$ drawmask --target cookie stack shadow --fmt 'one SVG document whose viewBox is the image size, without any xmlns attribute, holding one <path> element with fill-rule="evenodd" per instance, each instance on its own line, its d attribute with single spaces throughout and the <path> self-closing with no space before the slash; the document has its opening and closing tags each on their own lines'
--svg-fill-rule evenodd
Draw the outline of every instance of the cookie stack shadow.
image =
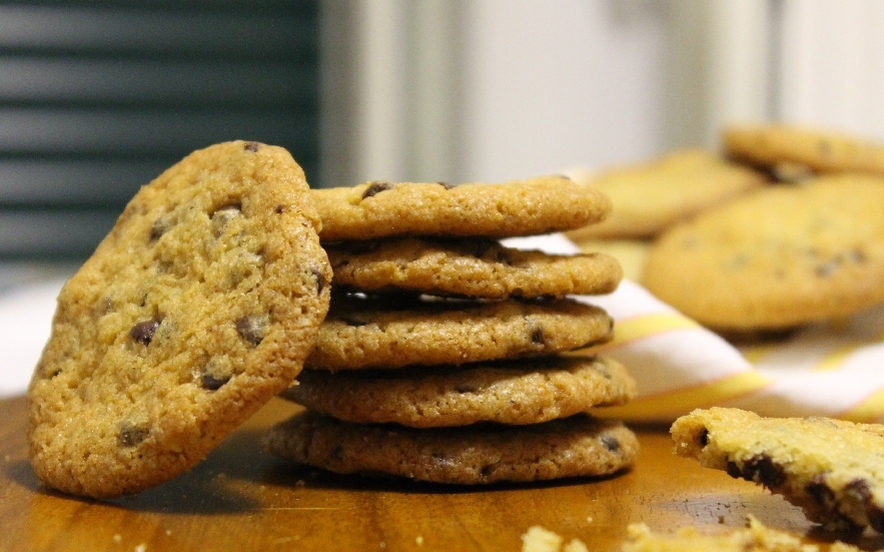
<svg viewBox="0 0 884 552">
<path fill-rule="evenodd" d="M 487 224 L 440 234 L 439 229 L 449 195 L 434 199 L 436 210 L 419 215 L 430 220 L 425 230 L 386 228 L 383 232 L 365 235 L 361 229 L 344 238 L 329 213 L 336 201 L 369 209 L 379 196 L 395 202 L 397 194 L 437 194 L 452 187 L 426 183 L 385 184 L 381 190 L 371 191 L 378 183 L 317 192 L 324 226 L 320 236 L 334 271 L 331 306 L 314 349 L 297 380 L 281 397 L 304 406 L 303 411 L 271 428 L 263 443 L 268 451 L 291 461 L 339 473 L 384 474 L 437 483 L 474 484 L 534 481 L 615 474 L 634 465 L 638 450 L 637 438 L 621 421 L 593 415 L 606 406 L 623 405 L 635 395 L 635 383 L 623 365 L 590 351 L 613 338 L 613 319 L 601 308 L 592 304 L 591 296 L 613 292 L 623 275 L 617 260 L 603 254 L 556 255 L 504 246 L 500 239 L 545 231 L 559 231 L 602 220 L 611 207 L 604 196 L 559 177 L 552 177 L 540 187 L 521 181 L 498 185 L 460 185 L 452 205 L 498 193 L 507 201 L 525 201 L 525 224 L 498 229 L 490 218 Z M 552 200 L 561 188 L 580 197 L 575 205 L 560 207 Z M 581 216 L 562 216 L 561 209 L 583 209 Z"/>
</svg>

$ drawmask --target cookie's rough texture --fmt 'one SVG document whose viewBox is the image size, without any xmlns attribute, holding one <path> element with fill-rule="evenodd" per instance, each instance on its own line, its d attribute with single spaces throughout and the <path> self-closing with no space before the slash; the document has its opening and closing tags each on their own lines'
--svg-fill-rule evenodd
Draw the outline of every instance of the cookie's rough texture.
<svg viewBox="0 0 884 552">
<path fill-rule="evenodd" d="M 568 237 L 575 241 L 591 238 L 652 238 L 674 223 L 764 184 L 768 179 L 764 174 L 744 165 L 728 161 L 711 152 L 698 149 L 686 149 L 671 152 L 660 158 L 645 163 L 614 168 L 597 175 L 583 176 L 578 181 L 598 189 L 610 198 L 613 207 L 612 212 L 604 221 L 568 232 Z"/>
<path fill-rule="evenodd" d="M 296 462 L 340 473 L 388 474 L 424 481 L 455 484 L 485 484 L 504 481 L 525 482 L 580 476 L 598 476 L 611 474 L 633 466 L 638 450 L 638 443 L 634 434 L 618 421 L 603 421 L 580 415 L 566 419 L 524 426 L 477 425 L 453 428 L 413 429 L 392 425 L 373 425 L 344 422 L 307 410 L 271 428 L 264 441 L 269 452 Z"/>
<path fill-rule="evenodd" d="M 743 410 L 717 407 L 706 410 L 697 410 L 676 420 L 670 428 L 676 454 L 697 459 L 702 466 L 724 470 L 733 477 L 745 479 L 762 485 L 804 509 L 809 520 L 821 523 L 828 529 L 860 529 L 869 526 L 881 532 L 884 528 L 884 424 L 858 424 L 821 417 L 805 418 L 765 418 Z"/>
<path fill-rule="evenodd" d="M 391 371 L 356 371 L 332 373 L 310 370 L 300 373 L 297 384 L 283 392 L 282 397 L 342 420 L 366 423 L 396 423 L 411 427 L 438 427 L 467 425 L 483 421 L 511 424 L 539 423 L 588 411 L 595 407 L 623 404 L 635 396 L 635 382 L 622 365 L 611 359 L 581 355 L 561 355 L 528 360 L 452 367 L 415 368 Z"/>
<path fill-rule="evenodd" d="M 786 164 L 792 167 L 803 166 L 818 172 L 862 171 L 884 175 L 884 144 L 862 139 L 849 134 L 824 129 L 784 124 L 756 124 L 752 125 L 736 125 L 724 129 L 722 135 L 725 153 L 732 157 L 764 167 L 773 168 Z"/>
<path fill-rule="evenodd" d="M 133 493 L 169 479 L 197 463 L 236 426 L 291 383 L 311 349 L 328 304 L 331 269 L 317 236 L 318 221 L 302 170 L 284 149 L 250 142 L 230 142 L 194 152 L 138 192 L 91 257 L 60 291 L 50 338 L 30 383 L 30 458 L 36 474 L 45 484 L 75 494 L 104 498 Z"/>
<path fill-rule="evenodd" d="M 525 302 L 512 300 L 488 302 L 423 300 L 414 297 L 384 298 L 368 298 L 334 295 L 328 315 L 320 330 L 315 349 L 307 359 L 306 367 L 332 370 L 373 368 L 398 368 L 410 365 L 426 365 L 455 364 L 539 355 L 571 350 L 607 341 L 612 337 L 613 320 L 603 309 L 568 299 Z"/>
<path fill-rule="evenodd" d="M 322 221 L 321 239 L 325 241 L 344 240 L 361 240 L 397 236 L 436 236 L 503 237 L 533 235 L 575 228 L 603 220 L 612 207 L 608 198 L 593 188 L 577 184 L 566 177 L 552 176 L 496 184 L 472 183 L 453 185 L 442 183 L 395 183 L 378 181 L 365 183 L 352 187 L 317 189 L 311 192 Z"/>
<path fill-rule="evenodd" d="M 506 247 L 495 241 L 477 239 L 441 240 L 407 238 L 367 242 L 343 242 L 325 245 L 333 268 L 335 287 L 356 289 L 367 292 L 406 291 L 444 296 L 454 296 L 493 299 L 505 299 L 511 297 L 563 297 L 570 294 L 602 294 L 614 291 L 622 277 L 622 271 L 616 258 L 600 253 L 556 255 L 534 250 L 523 250 Z"/>
<path fill-rule="evenodd" d="M 746 528 L 719 534 L 701 534 L 697 527 L 689 526 L 679 528 L 674 535 L 652 532 L 648 526 L 642 523 L 628 525 L 629 541 L 622 546 L 622 552 L 798 552 L 820 552 L 820 546 L 804 544 L 797 535 L 767 527 L 750 514 Z M 827 548 L 830 552 L 859 552 L 860 548 L 837 541 Z"/>
<path fill-rule="evenodd" d="M 690 222 L 676 226 L 657 240 L 646 257 L 642 282 L 652 293 L 701 323 L 716 329 L 738 332 L 783 329 L 815 321 L 841 318 L 884 301 L 884 219 L 880 212 L 884 199 L 884 177 L 841 174 L 821 177 L 802 184 L 770 186 L 704 213 Z"/>
</svg>

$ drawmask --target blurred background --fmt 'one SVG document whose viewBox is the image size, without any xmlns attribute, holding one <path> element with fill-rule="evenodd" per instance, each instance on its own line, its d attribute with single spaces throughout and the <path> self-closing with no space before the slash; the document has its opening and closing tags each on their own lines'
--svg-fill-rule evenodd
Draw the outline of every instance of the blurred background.
<svg viewBox="0 0 884 552">
<path fill-rule="evenodd" d="M 138 188 L 191 151 L 220 141 L 242 138 L 286 146 L 304 168 L 312 187 L 352 185 L 368 179 L 451 181 L 498 181 L 572 169 L 638 161 L 678 146 L 698 145 L 716 149 L 720 126 L 732 121 L 785 120 L 827 126 L 884 141 L 884 2 L 873 0 L 335 0 L 68 0 L 0 1 L 0 283 L 31 277 L 36 263 L 82 263 Z"/>
</svg>

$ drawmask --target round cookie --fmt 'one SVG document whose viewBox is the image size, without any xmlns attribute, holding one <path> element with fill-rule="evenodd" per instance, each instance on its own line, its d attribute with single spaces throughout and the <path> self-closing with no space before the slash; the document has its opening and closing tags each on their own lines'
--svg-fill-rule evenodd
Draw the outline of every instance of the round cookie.
<svg viewBox="0 0 884 552">
<path fill-rule="evenodd" d="M 194 152 L 142 188 L 132 199 L 109 234 L 60 292 L 50 337 L 28 389 L 30 459 L 36 475 L 45 484 L 69 493 L 104 498 L 135 493 L 174 477 L 194 465 L 265 402 L 287 387 L 300 371 L 329 305 L 331 269 L 317 236 L 318 220 L 302 170 L 285 149 L 251 142 L 229 142 Z"/>
<path fill-rule="evenodd" d="M 495 299 L 514 297 L 561 297 L 571 294 L 603 294 L 615 291 L 623 272 L 615 258 L 604 254 L 594 253 L 570 255 L 554 255 L 535 250 L 523 250 L 506 247 L 496 241 L 479 239 L 443 240 L 403 238 L 368 242 L 340 242 L 325 245 L 334 273 L 335 286 L 340 289 L 347 288 L 369 292 L 408 291 L 435 295 Z"/>
<path fill-rule="evenodd" d="M 339 240 L 361 240 L 397 236 L 481 236 L 494 238 L 543 234 L 579 227 L 601 221 L 611 211 L 610 201 L 600 192 L 588 186 L 579 185 L 564 176 L 550 176 L 495 184 L 469 183 L 454 185 L 443 183 L 393 183 L 382 181 L 367 182 L 356 186 L 313 190 L 312 195 L 322 221 L 321 238 L 323 242 Z"/>
<path fill-rule="evenodd" d="M 570 416 L 597 407 L 623 404 L 635 396 L 635 382 L 622 366 L 612 359 L 583 355 L 559 355 L 535 359 L 453 367 L 434 367 L 429 371 L 422 367 L 391 371 L 355 371 L 332 373 L 313 370 L 302 371 L 295 385 L 282 392 L 282 397 L 341 420 L 364 423 L 397 423 L 404 426 L 424 428 L 467 425 L 484 421 L 508 424 L 532 424 Z"/>
<path fill-rule="evenodd" d="M 431 365 L 454 364 L 541 355 L 570 350 L 608 341 L 612 337 L 613 320 L 603 309 L 568 299 L 525 302 L 511 300 L 490 302 L 422 300 L 417 298 L 369 298 L 335 295 L 328 315 L 320 329 L 315 348 L 306 361 L 306 367 L 333 370 L 373 368 L 391 369 L 412 365 Z"/>
<path fill-rule="evenodd" d="M 264 446 L 267 451 L 286 459 L 338 473 L 384 474 L 437 483 L 473 485 L 500 482 L 528 482 L 573 477 L 610 475 L 634 465 L 639 446 L 635 435 L 619 421 L 599 420 L 583 415 L 524 426 L 481 424 L 466 427 L 422 429 L 343 422 L 311 411 L 306 411 L 272 427 L 265 437 Z"/>
<path fill-rule="evenodd" d="M 820 417 L 802 418 L 765 418 L 744 410 L 717 407 L 704 410 L 697 410 L 676 420 L 670 430 L 677 454 L 696 459 L 705 467 L 724 470 L 731 476 L 760 484 L 803 509 L 810 520 L 821 523 L 829 530 L 860 530 L 869 526 L 884 533 L 884 424 L 859 424 Z"/>
<path fill-rule="evenodd" d="M 822 172 L 867 172 L 884 175 L 884 144 L 862 139 L 852 135 L 822 129 L 785 124 L 758 124 L 726 127 L 722 132 L 723 147 L 727 156 L 772 169 L 787 165 L 793 173 L 797 167 L 806 167 L 813 171 Z"/>
<path fill-rule="evenodd" d="M 642 283 L 656 296 L 703 324 L 716 329 L 740 333 L 784 329 L 815 321 L 841 318 L 884 301 L 884 219 L 879 210 L 884 203 L 884 177 L 843 174 L 819 177 L 801 184 L 770 186 L 707 212 L 670 230 L 657 240 L 646 258 Z"/>
<path fill-rule="evenodd" d="M 597 189 L 609 197 L 612 203 L 612 213 L 601 223 L 570 231 L 566 235 L 575 242 L 596 238 L 652 238 L 675 223 L 762 185 L 767 181 L 767 176 L 747 166 L 728 161 L 713 153 L 699 149 L 685 149 L 671 152 L 657 159 L 644 163 L 613 168 L 596 175 L 583 176 L 577 181 Z"/>
</svg>

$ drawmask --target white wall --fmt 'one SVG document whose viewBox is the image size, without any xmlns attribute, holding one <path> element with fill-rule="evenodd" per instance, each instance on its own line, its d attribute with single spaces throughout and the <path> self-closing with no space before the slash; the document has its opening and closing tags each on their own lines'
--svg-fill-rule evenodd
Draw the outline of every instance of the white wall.
<svg viewBox="0 0 884 552">
<path fill-rule="evenodd" d="M 660 151 L 664 143 L 663 112 L 664 14 L 651 3 L 596 0 L 473 0 L 467 4 L 465 27 L 464 107 L 461 179 L 468 180 L 496 181 L 558 171 L 577 166 L 595 166 L 641 158 Z"/>
<path fill-rule="evenodd" d="M 333 122 L 324 142 L 323 185 L 348 185 L 368 179 L 472 181 L 498 181 L 583 167 L 596 167 L 642 159 L 682 145 L 717 146 L 721 125 L 739 121 L 773 119 L 819 124 L 884 139 L 884 2 L 878 0 L 393 0 L 327 0 L 339 22 L 331 25 L 334 77 L 327 82 Z"/>
<path fill-rule="evenodd" d="M 784 0 L 780 46 L 780 80 L 777 104 L 779 117 L 787 121 L 837 128 L 871 138 L 884 141 L 884 28 L 884 2 L 876 0 Z"/>
</svg>

